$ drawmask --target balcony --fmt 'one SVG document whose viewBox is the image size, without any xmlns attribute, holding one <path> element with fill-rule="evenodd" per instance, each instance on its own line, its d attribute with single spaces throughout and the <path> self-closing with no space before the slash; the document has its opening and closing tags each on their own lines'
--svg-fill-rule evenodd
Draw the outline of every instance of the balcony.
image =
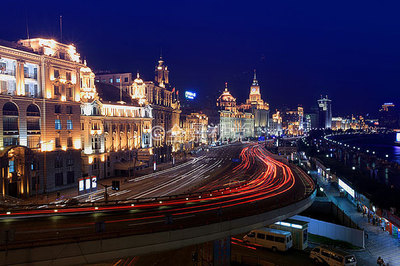
<svg viewBox="0 0 400 266">
<path fill-rule="evenodd" d="M 0 70 L 0 74 L 4 75 L 15 76 L 15 70 L 6 69 L 4 70 Z"/>
<path fill-rule="evenodd" d="M 37 80 L 37 73 L 24 73 L 24 78 L 28 79 L 32 79 Z"/>
</svg>

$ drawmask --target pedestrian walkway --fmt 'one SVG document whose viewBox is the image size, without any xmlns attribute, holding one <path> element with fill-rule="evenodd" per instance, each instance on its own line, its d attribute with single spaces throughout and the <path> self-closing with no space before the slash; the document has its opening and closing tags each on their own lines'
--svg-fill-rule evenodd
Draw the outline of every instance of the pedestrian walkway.
<svg viewBox="0 0 400 266">
<path fill-rule="evenodd" d="M 334 203 L 362 229 L 366 232 L 365 244 L 366 242 L 365 249 L 361 251 L 348 251 L 355 254 L 359 261 L 358 265 L 376 265 L 376 261 L 379 256 L 383 258 L 386 264 L 393 265 L 400 265 L 400 241 L 392 236 L 387 232 L 382 230 L 380 226 L 373 225 L 368 222 L 368 218 L 357 211 L 357 207 L 346 198 L 345 197 L 341 197 L 339 191 L 315 172 L 311 174 L 318 179 L 318 183 L 323 189 L 329 200 L 330 200 Z"/>
</svg>

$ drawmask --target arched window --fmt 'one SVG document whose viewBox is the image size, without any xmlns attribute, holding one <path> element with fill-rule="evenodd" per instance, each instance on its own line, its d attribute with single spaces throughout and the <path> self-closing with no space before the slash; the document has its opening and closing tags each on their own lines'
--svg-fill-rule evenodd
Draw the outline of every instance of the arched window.
<svg viewBox="0 0 400 266">
<path fill-rule="evenodd" d="M 18 145 L 19 126 L 18 123 L 18 110 L 17 106 L 13 103 L 11 102 L 7 102 L 3 107 L 3 136 L 4 134 L 3 141 L 3 145 L 4 147 L 12 145 Z"/>
<path fill-rule="evenodd" d="M 27 108 L 27 116 L 33 116 L 37 117 L 36 116 L 40 117 L 40 112 L 38 106 L 34 104 L 30 104 Z"/>
<path fill-rule="evenodd" d="M 18 116 L 18 110 L 17 106 L 14 103 L 10 102 L 6 102 L 8 103 L 4 104 L 3 109 L 3 116 Z"/>
<path fill-rule="evenodd" d="M 33 104 L 30 104 L 27 108 L 27 113 L 26 111 L 27 116 L 26 123 L 28 137 L 27 135 L 27 146 L 30 148 L 35 148 L 39 147 L 40 143 L 40 111 L 37 105 Z"/>
</svg>

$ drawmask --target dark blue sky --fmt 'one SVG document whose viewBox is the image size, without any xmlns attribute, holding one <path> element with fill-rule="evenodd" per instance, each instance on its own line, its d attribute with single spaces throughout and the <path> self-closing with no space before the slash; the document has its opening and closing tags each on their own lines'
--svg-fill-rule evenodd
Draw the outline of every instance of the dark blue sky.
<svg viewBox="0 0 400 266">
<path fill-rule="evenodd" d="M 26 38 L 26 14 L 31 37 L 51 37 L 57 39 L 59 35 L 59 15 L 63 16 L 64 41 L 76 44 L 81 55 L 87 58 L 89 66 L 96 70 L 122 71 L 126 72 L 139 70 L 147 81 L 153 78 L 154 66 L 162 48 L 164 57 L 170 69 L 171 82 L 180 90 L 194 89 L 201 95 L 215 95 L 218 90 L 222 90 L 226 80 L 235 97 L 242 101 L 247 97 L 252 77 L 252 70 L 256 67 L 263 97 L 273 109 L 279 107 L 311 106 L 321 94 L 328 94 L 333 100 L 333 114 L 375 112 L 384 101 L 392 101 L 400 105 L 398 90 L 400 86 L 400 28 L 399 3 L 395 1 L 213 1 L 72 1 L 63 2 L 45 1 L 7 1 L 2 4 L 2 23 L 0 27 L 0 39 L 15 40 Z"/>
</svg>

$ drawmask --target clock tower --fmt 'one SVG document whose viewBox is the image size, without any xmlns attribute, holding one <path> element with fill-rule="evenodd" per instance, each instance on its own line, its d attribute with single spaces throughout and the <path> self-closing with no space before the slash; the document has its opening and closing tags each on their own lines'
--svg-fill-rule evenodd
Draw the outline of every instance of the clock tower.
<svg viewBox="0 0 400 266">
<path fill-rule="evenodd" d="M 254 76 L 252 84 L 250 89 L 250 93 L 249 98 L 250 102 L 259 102 L 257 101 L 261 100 L 260 87 L 257 80 L 256 75 L 256 71 L 254 68 Z"/>
</svg>

